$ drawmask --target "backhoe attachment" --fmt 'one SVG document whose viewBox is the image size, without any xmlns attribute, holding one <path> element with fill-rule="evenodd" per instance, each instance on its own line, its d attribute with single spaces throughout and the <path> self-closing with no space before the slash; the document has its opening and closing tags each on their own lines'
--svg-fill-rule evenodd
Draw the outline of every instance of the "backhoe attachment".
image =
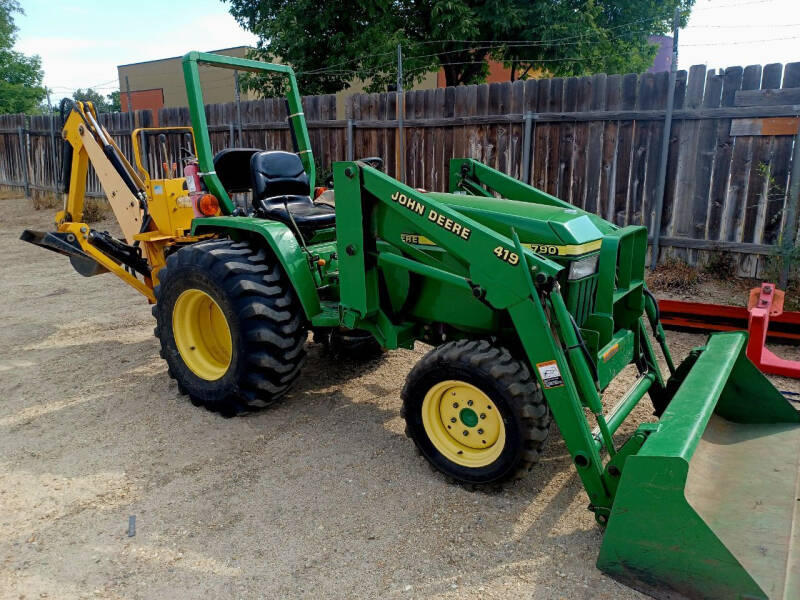
<svg viewBox="0 0 800 600">
<path fill-rule="evenodd" d="M 154 302 L 153 288 L 157 281 L 157 274 L 165 262 L 165 252 L 175 244 L 194 242 L 201 238 L 189 234 L 194 211 L 187 201 L 183 177 L 179 177 L 170 169 L 164 179 L 154 179 L 143 165 L 141 154 L 148 135 L 180 134 L 192 138 L 192 128 L 144 128 L 133 131 L 132 140 L 136 169 L 126 158 L 109 133 L 100 123 L 92 103 L 74 102 L 61 132 L 64 140 L 64 208 L 55 215 L 56 231 L 48 232 L 25 230 L 20 239 L 67 256 L 77 272 L 86 277 L 111 272 L 146 296 L 149 301 Z M 122 234 L 119 240 L 107 232 L 95 230 L 83 221 L 86 184 L 90 164 L 99 180 Z M 173 165 L 173 161 L 162 143 L 165 164 Z"/>
</svg>

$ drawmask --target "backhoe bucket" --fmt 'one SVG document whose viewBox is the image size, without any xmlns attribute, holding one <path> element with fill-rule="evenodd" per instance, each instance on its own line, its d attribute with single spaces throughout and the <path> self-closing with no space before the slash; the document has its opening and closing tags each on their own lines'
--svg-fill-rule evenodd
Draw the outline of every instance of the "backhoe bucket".
<svg viewBox="0 0 800 600">
<path fill-rule="evenodd" d="M 627 457 L 598 560 L 598 567 L 613 578 L 658 598 L 763 598 L 792 600 L 800 598 L 800 495 L 798 469 L 800 458 L 800 415 L 747 358 L 745 332 L 712 334 L 655 428 L 637 454 Z"/>
</svg>

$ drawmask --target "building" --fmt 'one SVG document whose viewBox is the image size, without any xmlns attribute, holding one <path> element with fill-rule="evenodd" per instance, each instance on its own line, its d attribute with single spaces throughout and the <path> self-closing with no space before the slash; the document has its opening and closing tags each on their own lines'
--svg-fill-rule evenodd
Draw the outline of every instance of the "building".
<svg viewBox="0 0 800 600">
<path fill-rule="evenodd" d="M 121 107 L 122 112 L 128 111 L 129 98 L 134 109 L 152 109 L 156 126 L 158 110 L 163 107 L 180 107 L 188 104 L 182 68 L 182 55 L 168 58 L 122 65 L 117 66 L 120 85 Z M 234 101 L 234 72 L 227 69 L 200 66 L 200 73 L 205 103 L 220 103 Z M 244 58 L 249 47 L 241 46 L 237 47 L 211 51 L 214 53 Z M 254 99 L 244 91 L 241 95 L 242 100 Z"/>
<path fill-rule="evenodd" d="M 188 105 L 182 68 L 181 56 L 120 65 L 118 71 L 121 95 L 121 110 L 127 112 L 129 100 L 135 110 L 146 109 L 152 110 L 156 126 L 158 110 L 163 107 L 179 107 Z M 200 73 L 205 102 L 209 104 L 230 102 L 234 100 L 234 74 L 231 70 L 201 66 Z M 366 83 L 356 79 L 347 89 L 336 94 L 337 118 L 345 118 L 345 110 L 346 98 L 353 94 L 363 93 Z M 408 89 L 423 90 L 446 86 L 443 68 L 437 73 L 433 72 L 425 74 L 422 80 Z M 490 61 L 488 83 L 510 81 L 510 70 L 496 61 Z M 244 46 L 210 51 L 215 53 L 244 58 L 249 48 Z M 242 91 L 241 100 L 256 99 L 255 95 Z"/>
<path fill-rule="evenodd" d="M 656 73 L 670 70 L 672 61 L 672 48 L 673 40 L 672 36 L 651 36 L 647 39 L 653 44 L 657 45 L 658 49 L 654 61 L 653 66 L 646 71 L 650 73 Z"/>
</svg>

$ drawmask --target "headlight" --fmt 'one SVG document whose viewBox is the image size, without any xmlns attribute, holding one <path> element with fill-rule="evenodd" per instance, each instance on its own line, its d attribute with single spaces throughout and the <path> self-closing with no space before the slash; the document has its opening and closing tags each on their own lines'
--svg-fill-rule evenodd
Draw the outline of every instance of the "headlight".
<svg viewBox="0 0 800 600">
<path fill-rule="evenodd" d="M 596 272 L 599 254 L 595 254 L 575 261 L 570 264 L 568 276 L 568 280 L 575 280 L 584 278 L 593 274 Z"/>
</svg>

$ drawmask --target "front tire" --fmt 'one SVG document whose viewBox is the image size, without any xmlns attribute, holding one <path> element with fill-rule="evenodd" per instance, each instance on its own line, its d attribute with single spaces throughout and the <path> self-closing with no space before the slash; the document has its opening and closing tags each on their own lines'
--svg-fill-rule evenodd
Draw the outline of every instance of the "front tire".
<svg viewBox="0 0 800 600">
<path fill-rule="evenodd" d="M 474 485 L 497 484 L 522 477 L 538 460 L 548 434 L 551 415 L 537 382 L 533 379 L 525 363 L 513 358 L 506 348 L 496 347 L 486 341 L 459 340 L 442 345 L 429 352 L 409 373 L 402 393 L 403 403 L 402 413 L 406 421 L 407 432 L 425 458 L 439 471 L 458 482 Z"/>
<path fill-rule="evenodd" d="M 188 394 L 193 403 L 230 416 L 269 405 L 285 394 L 298 375 L 305 357 L 306 325 L 302 309 L 280 264 L 263 250 L 244 242 L 238 243 L 225 239 L 197 243 L 183 248 L 169 256 L 166 266 L 159 272 L 159 283 L 154 290 L 157 302 L 152 310 L 157 322 L 155 333 L 161 344 L 161 355 L 167 362 L 170 376 L 176 380 L 181 393 Z"/>
</svg>

